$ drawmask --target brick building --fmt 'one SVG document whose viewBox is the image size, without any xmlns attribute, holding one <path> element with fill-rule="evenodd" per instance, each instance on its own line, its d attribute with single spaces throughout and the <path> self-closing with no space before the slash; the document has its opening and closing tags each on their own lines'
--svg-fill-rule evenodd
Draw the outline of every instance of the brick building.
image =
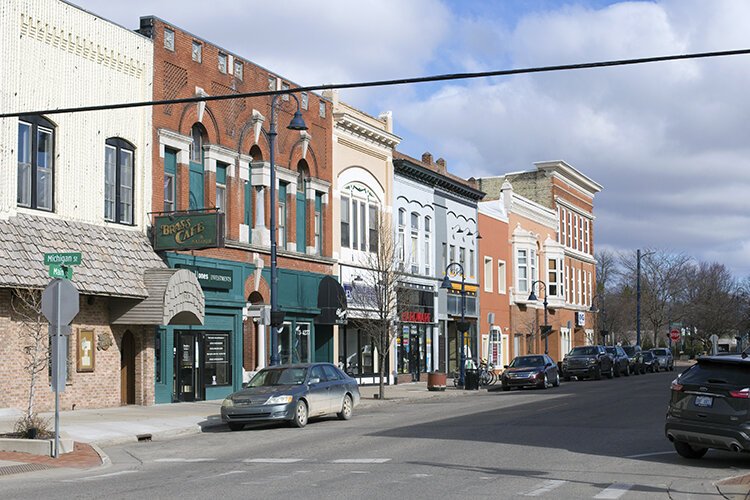
<svg viewBox="0 0 750 500">
<path fill-rule="evenodd" d="M 277 135 L 275 143 L 277 207 L 270 207 L 269 129 L 272 113 L 271 96 L 255 97 L 155 107 L 153 114 L 153 209 L 169 216 L 213 217 L 223 213 L 225 244 L 214 241 L 202 249 L 181 250 L 178 243 L 163 253 L 170 266 L 195 271 L 206 295 L 206 323 L 200 327 L 184 328 L 162 327 L 156 338 L 161 362 L 156 371 L 157 402 L 219 398 L 239 388 L 247 372 L 267 364 L 270 329 L 261 314 L 270 302 L 270 210 L 277 210 L 279 307 L 286 315 L 279 336 L 280 362 L 333 361 L 333 321 L 321 314 L 326 296 L 323 278 L 333 272 L 331 241 L 332 118 L 330 102 L 315 93 L 282 94 L 276 99 Z M 153 96 L 155 100 L 264 91 L 281 91 L 298 87 L 288 79 L 156 17 L 142 17 L 139 32 L 154 41 L 154 75 Z M 295 131 L 286 129 L 297 107 L 297 98 L 308 131 Z"/>
<path fill-rule="evenodd" d="M 0 408 L 28 409 L 30 373 L 25 367 L 35 346 L 42 363 L 37 376 L 35 411 L 49 410 L 54 404 L 46 362 L 48 354 L 47 321 L 39 313 L 38 301 L 53 272 L 44 265 L 44 253 L 79 252 L 83 261 L 74 267 L 71 281 L 80 293 L 78 315 L 73 319 L 69 338 L 67 384 L 61 396 L 62 409 L 115 406 L 122 404 L 152 404 L 154 400 L 154 327 L 167 322 L 200 323 L 203 319 L 203 295 L 193 273 L 169 269 L 151 247 L 147 237 L 148 213 L 151 208 L 151 111 L 147 108 L 93 112 L 40 115 L 31 111 L 114 102 L 138 101 L 149 95 L 152 78 L 152 41 L 67 3 L 59 0 L 16 0 L 0 8 L 0 45 L 4 62 L 0 67 L 0 110 L 27 114 L 0 121 L 0 258 Z M 42 332 L 38 342 L 30 340 L 29 333 Z M 31 307 L 23 307 L 23 297 L 31 299 Z"/>
</svg>

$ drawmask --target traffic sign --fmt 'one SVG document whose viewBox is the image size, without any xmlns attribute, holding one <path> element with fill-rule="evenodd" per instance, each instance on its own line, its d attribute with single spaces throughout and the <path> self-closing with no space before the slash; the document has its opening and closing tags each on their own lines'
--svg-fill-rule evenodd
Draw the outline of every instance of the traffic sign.
<svg viewBox="0 0 750 500">
<path fill-rule="evenodd" d="M 53 279 L 43 292 L 41 308 L 44 315 L 51 325 L 68 325 L 79 312 L 79 293 L 77 289 L 70 281 L 61 279 Z"/>
<path fill-rule="evenodd" d="M 80 252 L 69 252 L 65 253 L 44 253 L 44 265 L 50 266 L 51 265 L 80 265 L 82 261 L 82 257 Z"/>
<path fill-rule="evenodd" d="M 54 264 L 49 266 L 49 276 L 53 278 L 57 278 L 72 279 L 73 273 L 73 267 L 66 265 L 60 265 Z"/>
<path fill-rule="evenodd" d="M 669 334 L 670 338 L 673 342 L 677 342 L 680 339 L 681 335 L 680 330 L 676 329 L 672 329 Z"/>
</svg>

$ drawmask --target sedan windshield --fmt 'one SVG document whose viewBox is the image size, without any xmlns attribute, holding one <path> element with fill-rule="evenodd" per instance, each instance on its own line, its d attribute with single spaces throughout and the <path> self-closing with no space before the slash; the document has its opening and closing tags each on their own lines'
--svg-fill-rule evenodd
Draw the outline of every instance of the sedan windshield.
<svg viewBox="0 0 750 500">
<path fill-rule="evenodd" d="M 643 355 L 643 359 L 647 361 L 655 359 L 653 353 L 649 352 L 644 352 Z"/>
<path fill-rule="evenodd" d="M 657 356 L 665 356 L 669 355 L 669 351 L 668 351 L 665 349 L 654 349 L 652 352 Z"/>
<path fill-rule="evenodd" d="M 626 346 L 622 348 L 625 351 L 628 356 L 633 357 L 636 353 L 636 351 L 635 346 Z"/>
<path fill-rule="evenodd" d="M 594 355 L 598 355 L 598 348 L 591 346 L 585 346 L 583 347 L 575 347 L 570 351 L 569 355 L 573 356 Z"/>
<path fill-rule="evenodd" d="M 617 349 L 613 347 L 608 347 L 604 349 L 610 354 L 615 355 L 619 354 L 617 352 Z"/>
<path fill-rule="evenodd" d="M 307 368 L 291 367 L 287 368 L 279 368 L 265 369 L 256 374 L 247 385 L 247 387 L 275 386 L 288 385 L 300 385 L 306 380 Z"/>
<path fill-rule="evenodd" d="M 525 356 L 523 357 L 516 357 L 509 366 L 512 368 L 521 368 L 542 366 L 545 362 L 541 356 Z"/>
</svg>

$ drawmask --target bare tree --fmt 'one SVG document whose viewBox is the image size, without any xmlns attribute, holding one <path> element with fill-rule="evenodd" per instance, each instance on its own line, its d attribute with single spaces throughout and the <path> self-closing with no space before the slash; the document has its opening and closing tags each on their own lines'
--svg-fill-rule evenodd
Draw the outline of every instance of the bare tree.
<svg viewBox="0 0 750 500">
<path fill-rule="evenodd" d="M 729 271 L 723 264 L 701 262 L 691 267 L 687 282 L 685 316 L 690 326 L 695 327 L 696 335 L 706 349 L 710 346 L 710 336 L 714 334 L 720 337 L 735 333 L 742 323 L 741 312 L 741 293 L 739 285 Z"/>
<path fill-rule="evenodd" d="M 24 357 L 24 363 L 23 367 L 29 377 L 29 387 L 27 403 L 24 419 L 30 422 L 35 419 L 35 413 L 34 403 L 37 385 L 41 374 L 47 370 L 49 359 L 48 323 L 42 312 L 42 290 L 15 288 L 11 294 L 11 307 L 21 328 L 20 335 Z"/>
<path fill-rule="evenodd" d="M 377 228 L 377 241 L 370 241 L 370 251 L 361 260 L 360 264 L 364 269 L 354 284 L 352 306 L 360 311 L 359 317 L 349 319 L 370 340 L 377 351 L 377 359 L 379 370 L 379 398 L 383 399 L 385 395 L 386 364 L 397 334 L 396 324 L 398 320 L 398 294 L 399 284 L 404 274 L 403 250 L 395 235 L 388 212 L 380 211 L 378 215 Z"/>
</svg>

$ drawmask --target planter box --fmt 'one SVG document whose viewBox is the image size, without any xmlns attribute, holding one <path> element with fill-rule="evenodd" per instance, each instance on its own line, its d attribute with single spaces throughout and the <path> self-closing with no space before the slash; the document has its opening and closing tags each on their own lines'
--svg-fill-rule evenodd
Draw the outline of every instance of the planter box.
<svg viewBox="0 0 750 500">
<path fill-rule="evenodd" d="M 447 374 L 440 372 L 431 372 L 427 374 L 427 387 L 429 391 L 444 391 L 446 387 Z"/>
<path fill-rule="evenodd" d="M 37 440 L 27 439 L 5 438 L 0 438 L 0 451 L 13 452 L 20 452 L 33 454 L 37 455 L 52 456 L 54 449 L 54 439 Z M 60 450 L 61 454 L 72 452 L 74 448 L 74 443 L 72 439 L 60 439 Z"/>
</svg>

